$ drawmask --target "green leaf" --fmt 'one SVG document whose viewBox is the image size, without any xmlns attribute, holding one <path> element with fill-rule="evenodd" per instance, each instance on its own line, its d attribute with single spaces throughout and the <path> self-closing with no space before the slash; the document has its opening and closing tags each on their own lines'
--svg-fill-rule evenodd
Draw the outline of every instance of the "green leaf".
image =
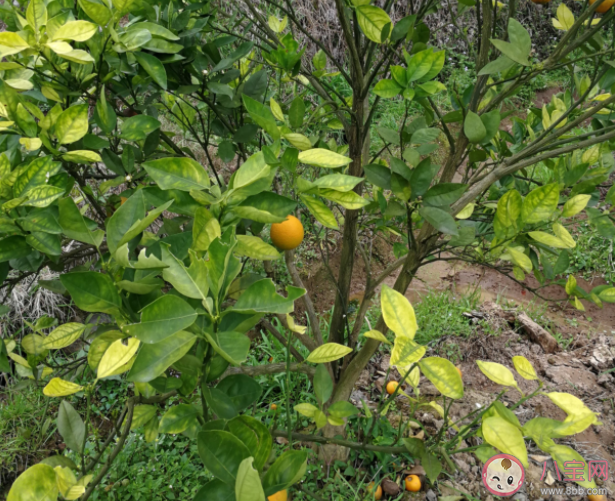
<svg viewBox="0 0 615 501">
<path fill-rule="evenodd" d="M 190 298 L 202 300 L 206 300 L 209 288 L 207 277 L 208 273 L 207 268 L 206 261 L 197 257 L 193 251 L 189 251 L 191 259 L 191 264 L 189 268 L 184 267 L 184 262 L 171 253 L 167 245 L 162 245 L 162 260 L 167 267 L 163 271 L 163 276 L 164 280 L 172 284 L 178 292 Z"/>
<path fill-rule="evenodd" d="M 70 144 L 75 142 L 82 138 L 86 135 L 89 126 L 88 121 L 88 104 L 71 106 L 60 114 L 54 126 L 54 133 L 58 140 L 59 144 Z"/>
<path fill-rule="evenodd" d="M 305 113 L 305 104 L 302 98 L 298 96 L 293 100 L 289 109 L 288 115 L 290 126 L 294 128 L 300 128 L 303 124 L 304 117 Z"/>
<path fill-rule="evenodd" d="M 112 14 L 108 7 L 101 2 L 94 0 L 78 0 L 79 5 L 87 15 L 90 18 L 96 23 L 101 26 L 105 26 L 110 19 Z"/>
<path fill-rule="evenodd" d="M 272 437 L 267 427 L 258 420 L 250 416 L 242 415 L 231 419 L 227 424 L 227 429 L 240 440 L 248 449 L 252 457 L 254 457 L 255 466 L 257 470 L 262 470 L 269 458 L 272 449 L 273 441 Z"/>
<path fill-rule="evenodd" d="M 112 344 L 119 339 L 122 339 L 123 335 L 120 331 L 115 330 L 113 331 L 108 331 L 96 337 L 91 344 L 88 353 L 88 364 L 93 371 L 96 371 L 102 358 L 111 344 Z"/>
<path fill-rule="evenodd" d="M 432 484 L 436 481 L 442 469 L 442 465 L 436 456 L 429 453 L 425 453 L 421 458 L 421 464 L 425 470 L 427 476 Z M 445 501 L 441 496 L 440 501 Z"/>
<path fill-rule="evenodd" d="M 280 139 L 280 132 L 270 108 L 255 100 L 245 94 L 242 94 L 242 99 L 245 107 L 253 121 L 267 132 L 272 138 L 274 140 Z"/>
<path fill-rule="evenodd" d="M 54 470 L 51 466 L 44 464 L 37 464 L 29 468 L 18 477 L 13 484 L 8 494 L 7 501 L 56 501 L 58 496 L 59 492 L 56 482 L 56 474 Z"/>
<path fill-rule="evenodd" d="M 511 43 L 496 39 L 490 39 L 493 45 L 505 56 L 509 59 L 515 62 L 524 66 L 529 66 L 530 64 L 528 57 L 529 54 L 527 54 L 519 47 Z M 511 19 L 512 22 L 515 19 Z"/>
<path fill-rule="evenodd" d="M 396 96 L 403 90 L 401 86 L 397 84 L 394 80 L 388 79 L 382 79 L 374 86 L 373 91 L 374 94 L 382 98 L 391 98 Z"/>
<path fill-rule="evenodd" d="M 244 459 L 251 457 L 249 450 L 239 439 L 229 432 L 217 430 L 211 431 L 203 431 L 198 434 L 198 450 L 205 467 L 217 478 L 228 485 L 235 486 L 239 467 Z"/>
<path fill-rule="evenodd" d="M 153 405 L 135 405 L 133 412 L 133 418 L 131 424 L 131 430 L 137 429 L 143 426 L 155 417 L 157 413 L 157 407 Z"/>
<path fill-rule="evenodd" d="M 455 183 L 439 183 L 429 189 L 423 196 L 423 200 L 425 204 L 433 206 L 449 206 L 458 200 L 467 189 L 467 185 Z"/>
<path fill-rule="evenodd" d="M 299 162 L 310 165 L 323 168 L 333 168 L 344 167 L 353 161 L 349 158 L 329 150 L 320 148 L 313 148 L 313 149 L 301 152 L 299 154 L 298 158 Z"/>
<path fill-rule="evenodd" d="M 287 297 L 285 298 L 277 293 L 275 285 L 271 279 L 264 279 L 256 282 L 249 286 L 237 301 L 234 307 L 234 311 L 250 311 L 266 313 L 277 313 L 281 314 L 292 313 L 294 310 L 294 301 L 305 295 L 305 290 L 297 287 L 289 286 L 286 287 Z"/>
<path fill-rule="evenodd" d="M 162 341 L 154 344 L 143 344 L 138 353 L 135 361 L 127 377 L 128 381 L 146 383 L 156 378 L 162 374 L 173 364 L 186 355 L 196 341 L 196 336 L 186 331 L 180 331 L 166 338 Z"/>
<path fill-rule="evenodd" d="M 338 401 L 331 405 L 328 409 L 329 413 L 337 419 L 341 419 L 352 416 L 356 415 L 360 412 L 354 405 L 347 401 Z"/>
<path fill-rule="evenodd" d="M 468 111 L 464 123 L 464 133 L 468 139 L 472 143 L 479 143 L 485 139 L 487 132 L 486 128 L 481 119 L 477 114 L 472 111 Z"/>
<path fill-rule="evenodd" d="M 263 479 L 263 485 L 266 495 L 270 496 L 280 491 L 285 490 L 299 481 L 304 476 L 307 466 L 307 452 L 290 450 L 283 453 L 273 464 L 267 471 Z"/>
<path fill-rule="evenodd" d="M 101 89 L 101 94 L 100 98 L 96 104 L 96 111 L 95 118 L 97 123 L 104 132 L 108 135 L 112 134 L 117 124 L 117 116 L 111 105 L 106 101 L 106 92 L 104 86 Z"/>
<path fill-rule="evenodd" d="M 315 373 L 313 382 L 314 386 L 314 392 L 319 402 L 323 405 L 329 401 L 333 391 L 333 382 L 327 368 L 324 364 L 319 364 Z"/>
<path fill-rule="evenodd" d="M 159 427 L 159 433 L 177 434 L 182 433 L 191 427 L 195 426 L 199 426 L 199 422 L 197 418 L 199 411 L 195 406 L 188 404 L 179 404 L 168 409 L 161 419 Z"/>
<path fill-rule="evenodd" d="M 493 416 L 484 420 L 481 428 L 485 441 L 504 453 L 509 454 L 519 459 L 524 466 L 528 467 L 528 456 L 522 433 L 516 426 L 499 416 Z"/>
<path fill-rule="evenodd" d="M 479 359 L 476 363 L 483 374 L 497 384 L 518 388 L 518 386 L 513 374 L 508 368 L 498 363 L 481 361 Z"/>
<path fill-rule="evenodd" d="M 419 361 L 419 366 L 422 372 L 438 390 L 445 396 L 455 399 L 459 399 L 463 397 L 464 392 L 462 379 L 456 367 L 449 361 L 443 358 L 437 357 L 429 357 Z"/>
<path fill-rule="evenodd" d="M 81 335 L 85 329 L 85 325 L 80 323 L 70 322 L 62 325 L 53 330 L 44 340 L 43 346 L 47 349 L 61 349 L 72 345 Z"/>
<path fill-rule="evenodd" d="M 148 173 L 161 189 L 166 190 L 176 189 L 181 191 L 202 190 L 210 187 L 210 182 L 207 172 L 199 163 L 187 157 L 168 157 L 146 162 L 142 165 Z"/>
<path fill-rule="evenodd" d="M 107 243 L 111 254 L 115 253 L 118 247 L 120 247 L 119 243 L 135 222 L 144 218 L 149 204 L 146 200 L 143 190 L 138 190 L 123 203 L 107 221 Z"/>
<path fill-rule="evenodd" d="M 177 296 L 168 294 L 159 298 L 144 308 L 141 312 L 141 322 L 124 326 L 123 330 L 127 335 L 137 338 L 144 343 L 149 344 L 153 344 L 162 341 L 168 337 L 191 326 L 196 320 L 197 314 L 193 308 L 185 301 Z"/>
<path fill-rule="evenodd" d="M 332 211 L 321 201 L 314 197 L 301 194 L 300 197 L 301 201 L 305 204 L 309 211 L 316 219 L 320 224 L 328 228 L 335 229 L 339 228 L 337 221 Z"/>
<path fill-rule="evenodd" d="M 302 404 L 297 404 L 294 408 L 295 411 L 302 415 L 312 419 L 320 412 L 319 408 L 311 404 L 307 403 L 300 403 Z"/>
<path fill-rule="evenodd" d="M 396 335 L 413 339 L 418 328 L 416 317 L 413 307 L 405 296 L 391 288 L 385 284 L 382 288 L 381 295 L 381 304 L 382 314 L 386 324 Z"/>
<path fill-rule="evenodd" d="M 453 216 L 444 210 L 437 207 L 424 206 L 418 211 L 425 219 L 429 223 L 437 230 L 443 233 L 453 235 L 458 235 L 459 231 Z"/>
<path fill-rule="evenodd" d="M 509 58 L 501 54 L 496 60 L 492 61 L 487 64 L 479 71 L 478 75 L 489 75 L 494 73 L 505 72 L 511 68 L 515 66 L 515 62 Z"/>
<path fill-rule="evenodd" d="M 59 222 L 64 234 L 69 238 L 83 242 L 94 246 L 99 247 L 104 237 L 104 231 L 97 229 L 93 230 L 89 229 L 94 225 L 89 225 L 88 222 L 93 223 L 92 221 L 83 217 L 72 198 L 68 197 L 59 201 Z"/>
<path fill-rule="evenodd" d="M 240 205 L 233 207 L 233 212 L 239 216 L 246 219 L 251 219 L 257 222 L 266 223 L 279 223 L 285 221 L 288 215 L 292 214 L 297 204 L 294 200 L 288 198 L 271 192 L 265 192 L 248 197 Z"/>
<path fill-rule="evenodd" d="M 0 263 L 2 263 L 28 255 L 32 251 L 25 238 L 20 236 L 11 236 L 0 240 Z"/>
<path fill-rule="evenodd" d="M 261 152 L 257 152 L 249 157 L 246 162 L 244 162 L 231 179 L 233 188 L 236 189 L 247 186 L 267 176 L 270 170 L 269 166 L 265 163 L 264 154 Z"/>
<path fill-rule="evenodd" d="M 245 410 L 259 399 L 262 392 L 262 386 L 250 377 L 242 374 L 230 375 L 221 380 L 215 388 L 224 393 L 234 405 L 238 412 Z"/>
<path fill-rule="evenodd" d="M 165 68 L 158 58 L 152 55 L 142 52 L 136 52 L 134 55 L 140 65 L 152 78 L 155 83 L 165 90 L 167 89 L 167 76 Z"/>
<path fill-rule="evenodd" d="M 392 25 L 392 21 L 385 11 L 378 7 L 370 5 L 362 5 L 355 7 L 358 23 L 361 30 L 369 40 L 379 44 L 383 42 L 383 31 L 388 24 L 389 26 L 389 31 Z M 384 38 L 389 38 L 386 35 Z"/>
<path fill-rule="evenodd" d="M 122 237 L 118 244 L 118 248 L 129 242 L 144 231 L 166 210 L 174 203 L 173 199 L 169 201 L 149 212 L 147 216 L 142 219 L 136 221 L 126 232 Z"/>
<path fill-rule="evenodd" d="M 363 334 L 363 336 L 389 345 L 393 344 L 380 332 L 381 331 L 376 330 L 371 330 Z"/>
<path fill-rule="evenodd" d="M 228 485 L 218 479 L 214 479 L 203 486 L 195 496 L 194 501 L 236 501 L 234 485 Z"/>
<path fill-rule="evenodd" d="M 548 221 L 557 207 L 559 199 L 559 186 L 556 182 L 535 189 L 529 193 L 523 201 L 522 212 L 522 220 L 526 223 L 538 223 Z"/>
<path fill-rule="evenodd" d="M 598 295 L 601 300 L 608 303 L 615 303 L 615 287 L 611 287 L 601 291 Z"/>
<path fill-rule="evenodd" d="M 307 359 L 308 362 L 315 363 L 328 363 L 340 359 L 353 351 L 352 348 L 336 343 L 327 343 L 320 346 L 310 353 Z"/>
<path fill-rule="evenodd" d="M 161 125 L 157 119 L 147 115 L 137 115 L 132 117 L 131 117 L 124 120 L 121 127 L 121 138 L 130 141 L 138 141 L 143 140 L 151 133 L 159 129 Z"/>
<path fill-rule="evenodd" d="M 60 279 L 62 283 L 66 288 L 77 306 L 84 311 L 91 312 L 99 312 L 112 314 L 116 314 L 121 307 L 122 303 L 121 299 L 113 282 L 109 276 L 99 272 L 74 272 L 61 275 Z"/>
<path fill-rule="evenodd" d="M 237 501 L 265 501 L 265 496 L 258 472 L 253 467 L 254 457 L 250 457 L 245 459 L 241 462 L 237 472 L 237 476 L 235 488 L 235 496 Z"/>
<path fill-rule="evenodd" d="M 13 186 L 13 192 L 16 197 L 20 197 L 31 191 L 34 187 L 41 186 L 48 186 L 48 179 L 60 172 L 61 166 L 60 162 L 53 162 L 53 156 L 49 155 L 36 159 L 23 169 L 19 169 L 19 174 Z"/>
<path fill-rule="evenodd" d="M 60 404 L 57 422 L 58 430 L 67 446 L 76 453 L 81 453 L 84 444 L 86 433 L 85 425 L 79 414 L 69 402 L 64 399 Z"/>
</svg>

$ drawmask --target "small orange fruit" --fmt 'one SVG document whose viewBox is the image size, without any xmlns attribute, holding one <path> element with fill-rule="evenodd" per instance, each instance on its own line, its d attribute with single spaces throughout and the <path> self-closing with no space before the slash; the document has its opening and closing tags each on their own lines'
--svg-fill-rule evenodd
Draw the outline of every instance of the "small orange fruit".
<svg viewBox="0 0 615 501">
<path fill-rule="evenodd" d="M 271 239 L 275 246 L 282 250 L 292 250 L 300 245 L 304 237 L 304 230 L 302 224 L 299 219 L 292 215 L 289 215 L 284 222 L 272 224 L 270 231 Z"/>
<path fill-rule="evenodd" d="M 393 394 L 399 385 L 400 384 L 396 381 L 389 381 L 386 386 L 386 390 L 389 395 Z"/>
<path fill-rule="evenodd" d="M 368 484 L 367 489 L 368 493 L 372 494 L 375 500 L 380 500 L 382 497 L 382 487 L 379 485 L 376 486 L 374 482 L 372 482 Z"/>
<path fill-rule="evenodd" d="M 277 404 L 273 403 L 273 405 L 272 403 L 270 407 L 272 411 L 273 409 L 274 411 L 277 410 Z"/>
<path fill-rule="evenodd" d="M 287 501 L 288 497 L 287 490 L 283 490 L 276 493 L 268 497 L 268 501 Z"/>
<path fill-rule="evenodd" d="M 418 476 L 416 475 L 410 475 L 406 477 L 405 482 L 405 488 L 407 491 L 414 492 L 418 492 L 421 488 L 421 482 Z"/>
<path fill-rule="evenodd" d="M 606 0 L 603 2 L 597 7 L 596 12 L 602 13 L 606 13 L 615 3 L 615 0 Z M 589 0 L 590 5 L 592 5 L 598 0 Z"/>
<path fill-rule="evenodd" d="M 120 197 L 121 203 L 122 206 L 128 199 L 127 197 Z"/>
<path fill-rule="evenodd" d="M 603 495 L 588 495 L 588 500 L 591 501 L 607 501 L 607 497 Z"/>
<path fill-rule="evenodd" d="M 456 367 L 456 368 L 461 378 L 463 377 L 461 369 L 457 366 Z"/>
<path fill-rule="evenodd" d="M 538 4 L 545 4 L 550 3 L 551 0 L 531 0 L 533 3 Z"/>
<path fill-rule="evenodd" d="M 273 363 L 273 358 L 271 355 L 268 360 L 270 364 L 272 361 Z"/>
</svg>

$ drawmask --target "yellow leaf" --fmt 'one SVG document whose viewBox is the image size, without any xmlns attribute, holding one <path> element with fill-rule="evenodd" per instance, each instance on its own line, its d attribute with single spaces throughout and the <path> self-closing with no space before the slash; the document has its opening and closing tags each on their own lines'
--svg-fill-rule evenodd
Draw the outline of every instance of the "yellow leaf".
<svg viewBox="0 0 615 501">
<path fill-rule="evenodd" d="M 585 309 L 579 298 L 575 296 L 574 299 L 574 304 L 576 309 L 580 311 L 585 311 Z"/>
<path fill-rule="evenodd" d="M 111 344 L 104 354 L 98 365 L 98 379 L 120 374 L 130 369 L 129 364 L 139 348 L 140 342 L 137 338 L 129 338 L 126 346 L 123 344 L 123 340 L 119 339 Z"/>
<path fill-rule="evenodd" d="M 565 287 L 566 292 L 568 295 L 572 295 L 575 291 L 577 284 L 576 278 L 572 275 L 570 275 L 567 280 Z"/>
<path fill-rule="evenodd" d="M 591 198 L 591 195 L 577 195 L 567 201 L 564 205 L 562 213 L 562 217 L 570 217 L 575 215 L 582 211 L 587 205 Z"/>
<path fill-rule="evenodd" d="M 375 330 L 371 330 L 365 333 L 364 334 L 364 338 L 365 337 L 376 340 L 383 343 L 390 345 L 393 344 L 379 331 Z"/>
<path fill-rule="evenodd" d="M 462 379 L 456 367 L 449 361 L 443 358 L 437 357 L 429 357 L 419 361 L 419 366 L 423 374 L 436 388 L 442 395 L 455 399 L 459 399 L 463 397 L 464 391 Z"/>
<path fill-rule="evenodd" d="M 79 42 L 83 42 L 88 40 L 98 31 L 98 26 L 87 21 L 78 20 L 80 21 L 70 21 L 58 28 L 54 33 L 52 40 L 71 40 Z"/>
<path fill-rule="evenodd" d="M 411 386 L 415 388 L 418 387 L 420 380 L 420 371 L 419 367 L 415 367 L 410 373 L 407 379 L 407 381 Z"/>
<path fill-rule="evenodd" d="M 482 361 L 477 361 L 477 364 L 480 370 L 491 380 L 496 383 L 504 386 L 508 386 L 518 388 L 518 386 L 511 371 L 506 367 L 498 363 Z"/>
<path fill-rule="evenodd" d="M 62 379 L 57 377 L 50 380 L 43 390 L 44 395 L 51 397 L 61 397 L 71 395 L 80 391 L 83 389 L 83 386 Z"/>
<path fill-rule="evenodd" d="M 575 19 L 573 14 L 569 8 L 562 2 L 557 9 L 557 18 L 562 27 L 561 29 L 567 31 L 574 25 Z"/>
<path fill-rule="evenodd" d="M 70 44 L 64 41 L 58 41 L 54 42 L 47 42 L 46 46 L 58 54 L 65 54 L 70 52 L 74 49 L 73 48 Z"/>
<path fill-rule="evenodd" d="M 44 343 L 45 348 L 50 349 L 60 349 L 69 346 L 75 342 L 85 330 L 85 325 L 73 322 L 61 325 L 55 329 L 45 338 Z"/>
<path fill-rule="evenodd" d="M 296 148 L 302 151 L 308 150 L 312 148 L 312 144 L 308 138 L 302 134 L 298 133 L 289 133 L 284 135 L 284 138 Z"/>
<path fill-rule="evenodd" d="M 62 155 L 62 159 L 75 163 L 88 163 L 101 162 L 102 160 L 99 154 L 95 152 L 87 150 L 74 150 Z"/>
<path fill-rule="evenodd" d="M 385 285 L 383 285 L 381 293 L 381 304 L 382 314 L 386 324 L 397 336 L 401 336 L 413 339 L 418 328 L 416 317 L 414 310 L 408 299 L 400 293 Z"/>
<path fill-rule="evenodd" d="M 315 363 L 325 363 L 337 360 L 345 356 L 353 351 L 352 348 L 336 343 L 327 343 L 320 346 L 310 353 L 307 359 L 308 362 Z"/>
<path fill-rule="evenodd" d="M 437 403 L 433 401 L 430 401 L 429 404 L 432 408 L 436 410 L 436 411 L 442 419 L 444 416 L 444 410 L 442 406 Z"/>
<path fill-rule="evenodd" d="M 507 250 L 510 255 L 512 262 L 521 268 L 528 273 L 532 271 L 533 266 L 531 261 L 529 257 L 523 252 L 521 252 L 511 247 L 508 247 Z"/>
<path fill-rule="evenodd" d="M 39 149 L 42 145 L 42 141 L 38 138 L 26 138 L 22 137 L 19 141 L 28 151 L 34 151 Z"/>
<path fill-rule="evenodd" d="M 288 326 L 288 328 L 292 331 L 302 335 L 307 331 L 307 327 L 296 324 L 294 319 L 293 318 L 290 314 L 286 314 L 286 318 Z"/>
<path fill-rule="evenodd" d="M 522 464 L 526 467 L 528 466 L 528 459 L 526 446 L 521 431 L 511 423 L 499 416 L 493 416 L 484 420 L 482 426 L 482 431 L 485 441 L 494 447 L 505 453 L 513 456 L 520 460 Z"/>
<path fill-rule="evenodd" d="M 538 378 L 536 373 L 533 367 L 529 361 L 525 357 L 521 356 L 516 356 L 512 358 L 514 366 L 518 374 L 522 377 L 527 380 L 537 380 Z"/>
<path fill-rule="evenodd" d="M 400 336 L 395 339 L 393 349 L 391 353 L 390 365 L 399 368 L 407 368 L 412 364 L 418 362 L 424 355 L 426 351 L 425 347 L 413 341 L 410 337 Z M 404 372 L 402 369 L 400 372 Z"/>
<path fill-rule="evenodd" d="M 326 149 L 318 148 L 314 148 L 306 151 L 300 152 L 298 158 L 299 162 L 310 165 L 323 168 L 333 168 L 344 167 L 353 161 L 349 158 Z"/>
</svg>

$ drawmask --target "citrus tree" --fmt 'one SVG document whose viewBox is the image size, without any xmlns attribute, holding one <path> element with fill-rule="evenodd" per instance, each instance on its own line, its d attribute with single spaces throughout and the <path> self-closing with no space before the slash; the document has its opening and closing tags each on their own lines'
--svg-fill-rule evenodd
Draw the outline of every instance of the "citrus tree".
<svg viewBox="0 0 615 501">
<path fill-rule="evenodd" d="M 141 427 L 148 441 L 163 433 L 184 433 L 196 440 L 203 463 L 215 478 L 198 495 L 203 499 L 265 499 L 294 485 L 305 473 L 307 452 L 290 448 L 279 456 L 272 455 L 272 435 L 264 424 L 244 412 L 259 400 L 262 388 L 251 376 L 226 369 L 245 363 L 251 349 L 247 332 L 259 323 L 289 346 L 287 363 L 251 368 L 250 374 L 302 371 L 312 376 L 319 407 L 298 406 L 297 411 L 314 418 L 323 435 L 301 439 L 347 445 L 334 437 L 358 410 L 347 401 L 356 379 L 391 330 L 395 333 L 391 364 L 416 377 L 415 364 L 449 400 L 462 397 L 462 384 L 452 364 L 435 356 L 424 360 L 425 348 L 412 341 L 417 328 L 411 307 L 403 296 L 420 266 L 443 255 L 478 261 L 511 273 L 520 283 L 530 271 L 546 285 L 567 269 L 567 250 L 576 244 L 565 226 L 582 210 L 598 233 L 611 238 L 615 235 L 611 212 L 615 190 L 602 201 L 597 190 L 613 169 L 610 141 L 615 135 L 612 119 L 614 71 L 608 63 L 614 50 L 605 37 L 612 11 L 596 19 L 599 0 L 576 18 L 562 3 L 553 22 L 563 35 L 546 60 L 533 60 L 531 36 L 519 22 L 487 1 L 458 9 L 474 9 L 479 25 L 476 81 L 467 88 L 448 87 L 438 79 L 446 63 L 445 50 L 431 47 L 426 18 L 439 7 L 428 0 L 394 24 L 388 14 L 392 4 L 334 3 L 347 57 L 338 61 L 304 24 L 291 3 L 245 3 L 236 8 L 208 3 L 79 0 L 78 4 L 32 0 L 26 5 L 2 5 L 7 31 L 0 33 L 0 115 L 0 204 L 0 276 L 5 297 L 16 284 L 48 267 L 60 277 L 40 285 L 69 296 L 77 308 L 91 314 L 84 322 L 59 325 L 47 316 L 30 325 L 26 336 L 9 336 L 0 345 L 0 370 L 35 382 L 49 398 L 62 399 L 57 420 L 60 433 L 81 464 L 60 456 L 28 469 L 15 483 L 8 498 L 15 501 L 46 493 L 47 498 L 88 499 L 122 449 L 130 431 Z M 310 222 L 320 239 L 338 231 L 343 246 L 329 333 L 322 332 L 315 309 L 295 267 L 293 250 L 301 241 L 304 228 L 292 213 Z M 132 385 L 116 424 L 94 457 L 86 451 L 92 439 L 89 411 L 81 416 L 66 397 L 77 394 L 90 403 L 101 380 L 119 375 Z M 361 237 L 363 231 L 399 236 L 398 259 L 377 276 L 368 275 L 365 295 L 352 325 L 348 318 L 349 289 L 357 254 L 371 262 Z M 517 92 L 543 72 L 561 67 L 572 69 L 571 85 L 542 108 L 521 115 L 505 109 Z M 281 249 L 293 284 L 284 289 L 245 265 L 281 259 Z M 381 318 L 373 330 L 361 337 L 367 306 L 386 277 L 398 271 L 394 289 L 383 289 Z M 397 131 L 376 126 L 374 118 L 387 98 L 402 102 L 406 113 Z M 604 287 L 584 292 L 571 277 L 564 285 L 573 303 L 615 301 L 615 289 Z M 298 299 L 307 311 L 308 327 L 291 316 Z M 595 419 L 575 414 L 569 435 Z M 289 332 L 285 338 L 264 316 L 275 315 Z M 441 165 L 433 159 L 441 138 L 448 151 Z M 482 432 L 486 442 L 506 452 L 511 447 Z M 372 134 L 378 134 L 385 147 L 376 152 L 370 148 Z M 292 411 L 288 408 L 285 435 L 293 439 Z M 520 428 L 513 449 L 518 452 L 528 431 Z M 81 356 L 70 356 L 63 350 L 79 342 Z M 310 353 L 306 360 L 292 346 L 299 341 Z M 429 453 L 445 462 L 447 456 L 438 448 Z M 318 50 L 309 59 L 302 43 Z M 548 440 L 561 435 L 554 423 Z M 271 224 L 271 236 L 277 248 L 265 240 Z M 339 451 L 323 449 L 324 459 Z"/>
</svg>

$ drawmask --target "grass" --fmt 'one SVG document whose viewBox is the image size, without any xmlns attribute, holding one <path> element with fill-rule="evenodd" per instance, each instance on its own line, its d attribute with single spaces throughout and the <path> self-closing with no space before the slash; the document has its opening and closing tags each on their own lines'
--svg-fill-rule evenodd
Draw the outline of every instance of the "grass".
<svg viewBox="0 0 615 501">
<path fill-rule="evenodd" d="M 577 226 L 573 232 L 577 245 L 575 248 L 570 251 L 570 262 L 568 273 L 582 276 L 586 280 L 590 281 L 596 278 L 603 278 L 608 284 L 615 284 L 615 250 L 612 240 L 602 237 L 592 230 L 587 222 L 583 222 Z"/>
<path fill-rule="evenodd" d="M 3 391 L 0 396 L 0 495 L 5 484 L 11 485 L 13 479 L 26 468 L 44 458 L 47 454 L 47 447 L 56 428 L 48 416 L 55 414 L 56 408 L 46 407 L 51 403 L 51 399 L 44 397 L 40 391 L 31 386 L 27 385 L 20 390 L 13 388 Z"/>
</svg>

